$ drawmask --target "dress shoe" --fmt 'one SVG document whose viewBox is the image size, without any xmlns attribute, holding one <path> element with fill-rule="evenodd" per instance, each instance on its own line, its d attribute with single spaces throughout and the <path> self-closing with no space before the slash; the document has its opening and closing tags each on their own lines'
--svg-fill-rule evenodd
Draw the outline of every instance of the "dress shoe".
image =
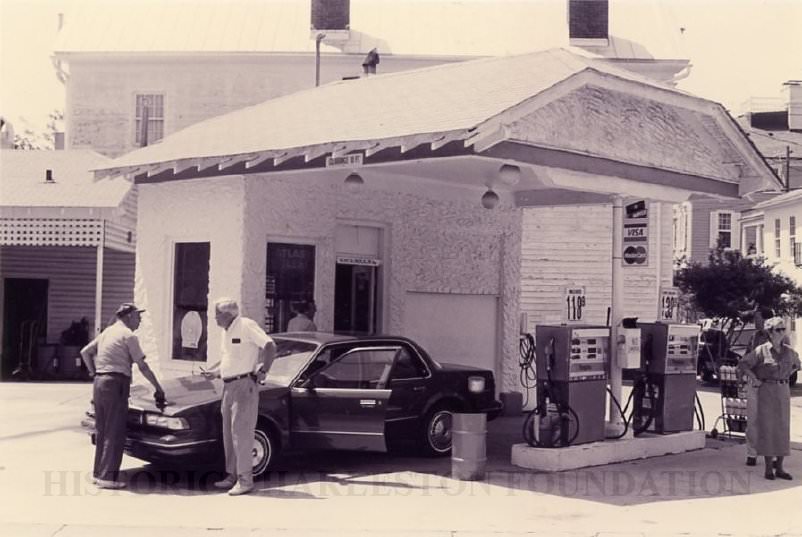
<svg viewBox="0 0 802 537">
<path fill-rule="evenodd" d="M 755 457 L 747 457 L 746 461 L 746 465 L 749 466 L 756 466 L 757 462 L 757 458 Z"/>
<path fill-rule="evenodd" d="M 213 484 L 214 487 L 220 489 L 231 489 L 236 483 L 236 478 L 230 475 L 229 475 L 222 480 L 218 481 Z"/>
<path fill-rule="evenodd" d="M 792 475 L 788 473 L 783 470 L 776 470 L 774 475 L 778 478 L 786 480 L 791 480 L 793 479 Z"/>
<path fill-rule="evenodd" d="M 764 477 L 769 480 L 773 480 L 775 479 L 775 475 L 773 471 L 769 470 L 764 473 Z"/>
<path fill-rule="evenodd" d="M 116 481 L 99 479 L 95 479 L 95 486 L 101 489 L 105 489 L 116 490 L 125 488 L 126 484 L 122 482 Z"/>
<path fill-rule="evenodd" d="M 237 484 L 232 487 L 228 492 L 228 495 L 233 496 L 237 496 L 246 494 L 250 493 L 253 489 L 253 485 L 243 485 L 237 481 Z"/>
</svg>

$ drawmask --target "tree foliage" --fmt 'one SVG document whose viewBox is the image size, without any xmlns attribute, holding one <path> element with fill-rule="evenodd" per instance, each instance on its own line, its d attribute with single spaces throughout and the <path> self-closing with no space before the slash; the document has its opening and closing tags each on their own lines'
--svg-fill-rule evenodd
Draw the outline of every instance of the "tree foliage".
<svg viewBox="0 0 802 537">
<path fill-rule="evenodd" d="M 731 342 L 735 328 L 749 322 L 757 309 L 771 309 L 775 315 L 788 316 L 802 316 L 802 289 L 786 276 L 777 272 L 761 258 L 745 257 L 738 251 L 725 249 L 720 246 L 710 252 L 707 265 L 700 263 L 693 263 L 680 269 L 676 274 L 676 284 L 689 300 L 691 306 L 706 317 L 719 319 Z"/>
<path fill-rule="evenodd" d="M 46 131 L 42 133 L 38 133 L 28 127 L 21 133 L 14 133 L 14 149 L 27 150 L 55 149 L 55 134 L 61 130 L 60 125 L 64 118 L 64 113 L 59 110 L 53 110 L 48 115 L 49 118 L 46 127 Z"/>
</svg>

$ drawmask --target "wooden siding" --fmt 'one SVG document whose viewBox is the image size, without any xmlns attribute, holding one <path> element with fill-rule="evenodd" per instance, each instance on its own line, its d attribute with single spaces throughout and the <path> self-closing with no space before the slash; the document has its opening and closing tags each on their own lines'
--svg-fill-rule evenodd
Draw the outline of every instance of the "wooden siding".
<svg viewBox="0 0 802 537">
<path fill-rule="evenodd" d="M 90 247 L 59 247 L 5 246 L 0 248 L 0 275 L 4 278 L 21 278 L 44 279 L 49 280 L 48 297 L 47 343 L 58 343 L 62 331 L 70 327 L 71 322 L 86 316 L 90 324 L 90 330 L 94 328 L 95 300 L 95 278 L 97 249 Z M 103 321 L 108 320 L 120 302 L 133 300 L 134 253 L 118 252 L 107 248 L 104 252 L 105 258 L 104 266 Z"/>
<path fill-rule="evenodd" d="M 567 285 L 584 285 L 588 302 L 585 322 L 592 324 L 606 324 L 607 310 L 611 303 L 612 261 L 612 209 L 610 205 L 593 206 L 566 206 L 523 209 L 520 310 L 527 313 L 530 331 L 534 325 L 561 323 L 564 304 L 563 288 Z M 649 262 L 647 267 L 624 267 L 625 289 L 625 316 L 636 316 L 645 322 L 656 318 L 659 286 L 672 284 L 672 214 L 671 205 L 650 203 L 649 208 L 650 221 Z"/>
<path fill-rule="evenodd" d="M 716 211 L 733 211 L 733 216 L 736 220 L 741 211 L 748 209 L 754 204 L 746 200 L 740 201 L 736 200 L 726 201 L 711 199 L 699 199 L 691 201 L 691 230 L 692 234 L 688 261 L 706 264 L 711 248 L 710 240 L 711 222 L 711 212 Z M 737 242 L 740 236 L 740 226 L 734 221 L 733 230 L 733 240 Z"/>
<path fill-rule="evenodd" d="M 136 245 L 136 224 L 138 201 L 138 191 L 136 186 L 132 186 L 131 190 L 125 197 L 120 205 L 117 216 L 105 222 L 105 246 L 120 251 L 134 253 Z"/>
</svg>

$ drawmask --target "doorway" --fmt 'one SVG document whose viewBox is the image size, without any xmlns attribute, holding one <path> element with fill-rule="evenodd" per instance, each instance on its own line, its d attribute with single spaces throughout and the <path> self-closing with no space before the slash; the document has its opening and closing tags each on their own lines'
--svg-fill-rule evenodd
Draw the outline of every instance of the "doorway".
<svg viewBox="0 0 802 537">
<path fill-rule="evenodd" d="M 18 377 L 22 378 L 28 376 L 32 368 L 36 366 L 36 353 L 39 343 L 44 341 L 47 333 L 48 279 L 4 278 L 4 297 L 3 308 L 4 316 L 2 350 L 2 357 L 0 369 L 0 379 L 7 380 Z"/>
<path fill-rule="evenodd" d="M 378 266 L 373 266 L 337 263 L 335 277 L 335 304 L 334 327 L 335 331 L 353 332 L 365 334 L 376 334 L 376 314 L 378 271 Z"/>
</svg>

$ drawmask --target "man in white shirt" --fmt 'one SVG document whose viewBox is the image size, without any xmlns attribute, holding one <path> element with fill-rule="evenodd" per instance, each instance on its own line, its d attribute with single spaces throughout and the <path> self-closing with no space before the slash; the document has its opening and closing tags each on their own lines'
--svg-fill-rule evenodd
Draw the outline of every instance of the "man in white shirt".
<svg viewBox="0 0 802 537">
<path fill-rule="evenodd" d="M 214 484 L 217 488 L 228 488 L 228 494 L 234 496 L 248 493 L 253 490 L 252 455 L 254 436 L 258 415 L 259 395 L 258 384 L 262 382 L 275 357 L 275 343 L 259 326 L 254 320 L 240 316 L 237 301 L 222 297 L 215 302 L 215 320 L 223 330 L 220 361 L 205 372 L 204 376 L 222 378 L 224 384 L 221 408 L 223 419 L 223 434 L 226 464 L 226 478 Z"/>
<path fill-rule="evenodd" d="M 314 301 L 310 302 L 302 302 L 296 306 L 296 316 L 289 320 L 287 331 L 289 332 L 302 331 L 317 331 L 317 327 L 313 320 L 316 311 L 316 307 Z"/>
</svg>

